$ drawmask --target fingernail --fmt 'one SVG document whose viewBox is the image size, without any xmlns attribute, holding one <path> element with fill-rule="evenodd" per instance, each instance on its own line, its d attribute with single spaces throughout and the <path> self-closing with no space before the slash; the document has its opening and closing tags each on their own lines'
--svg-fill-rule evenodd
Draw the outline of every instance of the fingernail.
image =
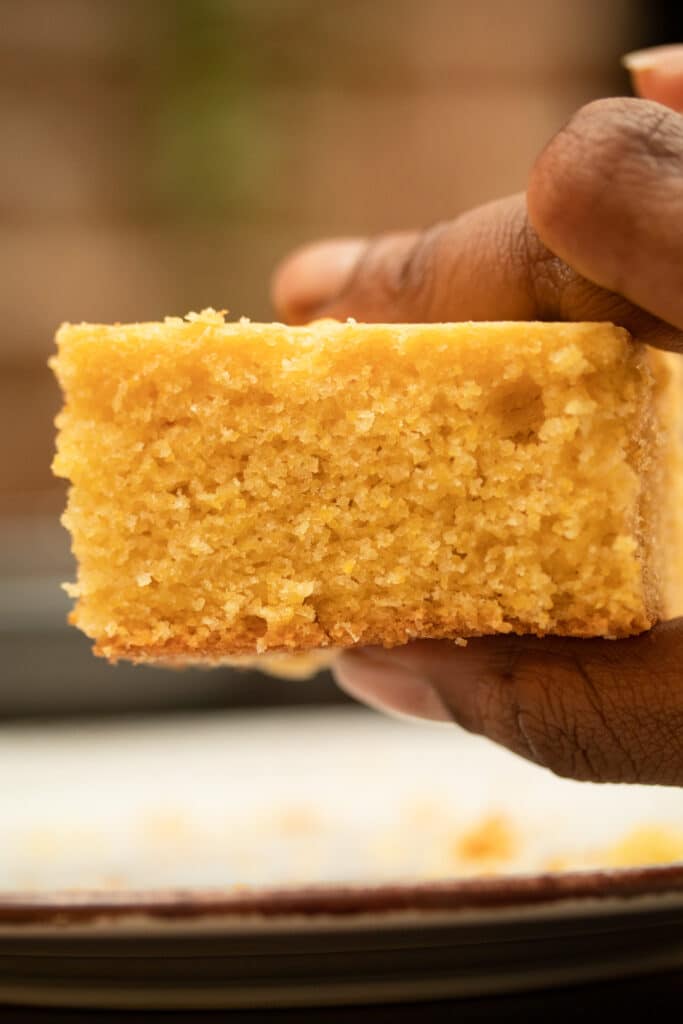
<svg viewBox="0 0 683 1024">
<path fill-rule="evenodd" d="M 350 238 L 313 244 L 294 254 L 279 271 L 274 286 L 274 299 L 277 307 L 298 320 L 310 319 L 340 294 L 350 277 L 365 243 L 360 239 Z"/>
<path fill-rule="evenodd" d="M 677 65 L 683 61 L 683 44 L 674 44 L 670 45 L 658 46 L 627 53 L 621 59 L 621 63 L 628 71 L 635 72 L 664 68 L 670 64 Z"/>
<path fill-rule="evenodd" d="M 453 722 L 453 717 L 441 697 L 428 678 L 405 665 L 400 658 L 399 649 L 393 654 L 381 650 L 363 649 L 344 652 L 333 666 L 333 671 L 340 685 L 353 696 L 378 709 L 409 717 L 438 722 Z"/>
</svg>

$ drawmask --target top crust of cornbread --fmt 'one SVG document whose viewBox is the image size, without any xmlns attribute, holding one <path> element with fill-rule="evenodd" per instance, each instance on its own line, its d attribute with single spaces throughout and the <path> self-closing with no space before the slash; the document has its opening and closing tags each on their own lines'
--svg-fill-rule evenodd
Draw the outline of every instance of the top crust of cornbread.
<svg viewBox="0 0 683 1024">
<path fill-rule="evenodd" d="M 299 329 L 277 324 L 227 323 L 213 311 L 159 324 L 62 326 L 53 365 L 65 394 L 54 471 L 73 482 L 65 521 L 80 565 L 73 619 L 96 643 L 97 653 L 136 660 L 217 660 L 225 656 L 371 643 L 393 645 L 415 637 L 459 637 L 498 632 L 620 636 L 648 629 L 678 597 L 666 582 L 664 565 L 680 564 L 677 524 L 665 496 L 678 455 L 673 359 L 633 342 L 625 331 L 608 324 L 495 323 L 376 325 L 324 321 Z"/>
</svg>

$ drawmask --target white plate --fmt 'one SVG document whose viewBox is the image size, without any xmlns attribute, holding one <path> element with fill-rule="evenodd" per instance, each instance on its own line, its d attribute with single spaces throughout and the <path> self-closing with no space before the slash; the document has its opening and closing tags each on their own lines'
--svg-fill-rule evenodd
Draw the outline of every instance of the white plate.
<svg viewBox="0 0 683 1024">
<path fill-rule="evenodd" d="M 681 855 L 683 800 L 678 790 L 578 784 L 558 779 L 487 743 L 450 728 L 391 721 L 359 710 L 198 716 L 112 725 L 4 729 L 0 734 L 0 1001 L 63 1005 L 145 1007 L 292 1005 L 469 995 L 671 968 L 683 963 L 683 866 L 647 865 Z M 598 870 L 641 858 L 646 863 L 628 869 Z"/>
</svg>

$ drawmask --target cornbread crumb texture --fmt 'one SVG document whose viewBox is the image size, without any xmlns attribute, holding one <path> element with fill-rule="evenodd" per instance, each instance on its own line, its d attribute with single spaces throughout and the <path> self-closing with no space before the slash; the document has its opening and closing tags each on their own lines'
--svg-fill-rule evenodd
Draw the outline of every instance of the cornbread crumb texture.
<svg viewBox="0 0 683 1024">
<path fill-rule="evenodd" d="M 96 651 L 111 658 L 205 660 L 273 651 L 298 651 L 363 643 L 398 644 L 417 636 L 453 638 L 497 632 L 616 636 L 639 632 L 680 604 L 681 518 L 668 500 L 680 462 L 677 389 L 678 358 L 647 349 L 610 324 L 479 323 L 419 325 L 372 325 L 323 321 L 306 327 L 224 322 L 221 315 L 209 311 L 180 320 L 124 326 L 63 325 L 53 366 L 65 393 L 54 470 L 72 482 L 65 520 L 79 565 L 73 621 L 96 641 Z"/>
</svg>

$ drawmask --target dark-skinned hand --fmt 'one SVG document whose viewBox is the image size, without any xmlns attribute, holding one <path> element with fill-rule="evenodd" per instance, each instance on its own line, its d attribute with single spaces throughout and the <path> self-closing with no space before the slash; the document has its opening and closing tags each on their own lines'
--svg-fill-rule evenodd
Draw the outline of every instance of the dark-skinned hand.
<svg viewBox="0 0 683 1024">
<path fill-rule="evenodd" d="M 626 60 L 640 99 L 602 99 L 581 109 L 544 149 L 533 166 L 526 193 L 500 200 L 423 231 L 407 231 L 374 238 L 326 241 L 295 252 L 276 273 L 273 288 L 274 302 L 282 318 L 296 324 L 325 316 L 387 322 L 482 320 L 610 320 L 626 327 L 643 342 L 683 352 L 683 46 L 645 51 Z M 395 649 L 367 648 L 343 653 L 335 668 L 337 680 L 349 693 L 376 708 L 464 726 L 561 775 L 583 780 L 683 785 L 683 619 L 660 624 L 646 634 L 620 641 L 501 636 L 472 639 L 464 649 L 443 641 L 419 641 Z"/>
</svg>

